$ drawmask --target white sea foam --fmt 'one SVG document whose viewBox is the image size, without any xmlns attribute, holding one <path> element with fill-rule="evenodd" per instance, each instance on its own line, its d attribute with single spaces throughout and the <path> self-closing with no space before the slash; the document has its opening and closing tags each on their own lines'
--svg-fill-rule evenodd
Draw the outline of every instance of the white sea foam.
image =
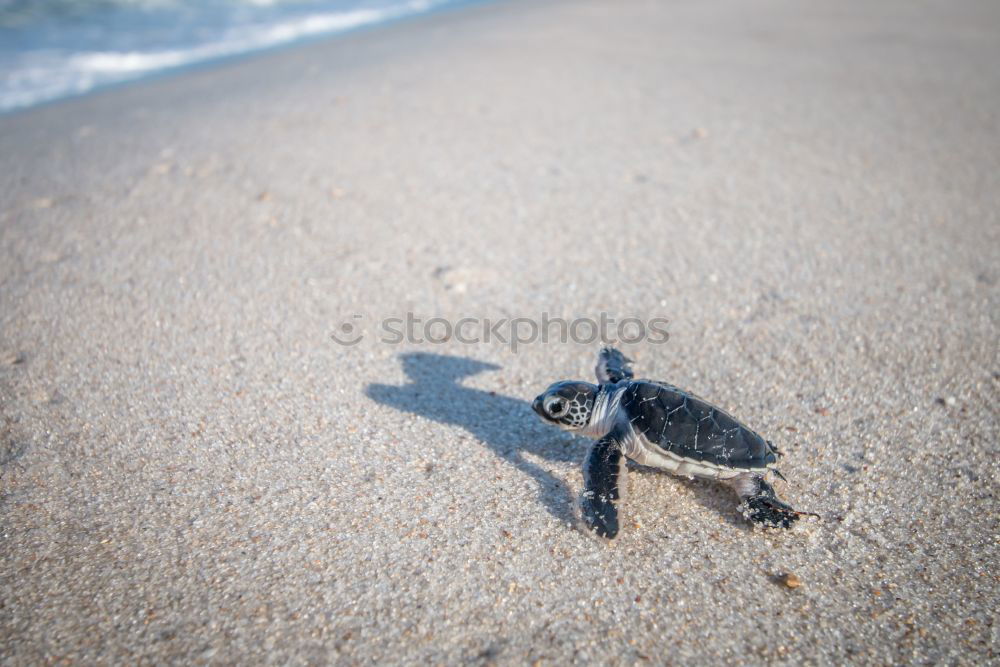
<svg viewBox="0 0 1000 667">
<path fill-rule="evenodd" d="M 171 48 L 87 50 L 51 48 L 24 49 L 16 52 L 8 51 L 0 61 L 0 112 L 89 91 L 99 86 L 131 80 L 156 72 L 291 43 L 302 39 L 349 30 L 423 12 L 455 0 L 409 0 L 375 7 L 361 7 L 340 11 L 318 12 L 264 22 L 243 23 L 222 28 L 201 41 Z M 275 0 L 254 0 L 248 4 L 268 6 L 275 4 Z"/>
</svg>

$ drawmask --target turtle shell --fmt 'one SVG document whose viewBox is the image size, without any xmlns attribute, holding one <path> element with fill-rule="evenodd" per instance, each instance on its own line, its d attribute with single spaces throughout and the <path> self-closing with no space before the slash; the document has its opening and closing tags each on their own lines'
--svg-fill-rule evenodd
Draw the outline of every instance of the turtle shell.
<svg viewBox="0 0 1000 667">
<path fill-rule="evenodd" d="M 693 395 L 672 385 L 648 380 L 629 382 L 623 393 L 620 405 L 636 433 L 644 436 L 647 441 L 673 455 L 689 460 L 735 469 L 752 469 L 765 468 L 777 461 L 778 453 L 771 443 L 724 411 Z"/>
</svg>

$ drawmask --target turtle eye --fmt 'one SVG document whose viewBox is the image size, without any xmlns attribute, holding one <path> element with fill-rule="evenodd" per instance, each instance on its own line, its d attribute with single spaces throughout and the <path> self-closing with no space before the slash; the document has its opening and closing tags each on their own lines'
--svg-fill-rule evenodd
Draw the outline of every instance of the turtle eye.
<svg viewBox="0 0 1000 667">
<path fill-rule="evenodd" d="M 561 416 L 566 410 L 566 402 L 557 399 L 549 403 L 548 410 L 549 414 L 555 417 Z"/>
</svg>

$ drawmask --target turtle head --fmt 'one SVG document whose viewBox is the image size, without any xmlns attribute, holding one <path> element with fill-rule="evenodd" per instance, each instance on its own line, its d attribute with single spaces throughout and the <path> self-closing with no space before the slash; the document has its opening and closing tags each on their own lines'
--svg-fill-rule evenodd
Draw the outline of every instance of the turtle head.
<svg viewBox="0 0 1000 667">
<path fill-rule="evenodd" d="M 564 381 L 553 384 L 533 401 L 532 408 L 544 421 L 566 430 L 580 430 L 588 427 L 599 390 L 597 386 L 588 383 L 576 381 Z"/>
</svg>

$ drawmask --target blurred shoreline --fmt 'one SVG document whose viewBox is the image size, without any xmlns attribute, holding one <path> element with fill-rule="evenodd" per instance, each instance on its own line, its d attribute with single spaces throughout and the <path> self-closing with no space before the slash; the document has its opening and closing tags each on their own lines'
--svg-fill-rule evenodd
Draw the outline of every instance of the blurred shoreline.
<svg viewBox="0 0 1000 667">
<path fill-rule="evenodd" d="M 173 71 L 296 44 L 467 4 L 470 0 L 217 0 L 203 3 L 184 0 L 142 3 L 121 0 L 98 3 L 36 3 L 26 8 L 16 5 L 0 8 L 0 114 Z"/>
</svg>

